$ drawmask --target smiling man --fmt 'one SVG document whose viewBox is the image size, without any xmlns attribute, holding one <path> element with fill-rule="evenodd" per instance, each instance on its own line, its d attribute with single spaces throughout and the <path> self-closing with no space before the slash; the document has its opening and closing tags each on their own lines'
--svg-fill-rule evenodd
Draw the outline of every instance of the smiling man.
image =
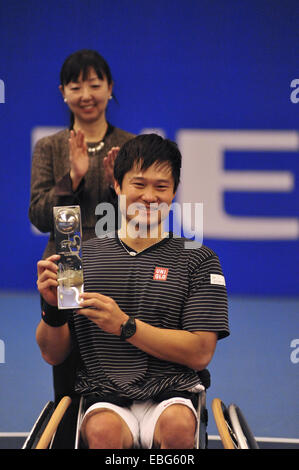
<svg viewBox="0 0 299 470">
<path fill-rule="evenodd" d="M 122 148 L 121 157 L 116 160 L 114 169 L 115 181 L 115 190 L 120 199 L 120 208 L 122 215 L 122 222 L 119 236 L 122 241 L 127 242 L 138 252 L 156 243 L 168 234 L 164 233 L 163 220 L 167 217 L 179 183 L 181 163 L 181 156 L 175 144 L 154 134 L 150 136 L 145 135 L 132 140 L 129 145 Z"/>
<path fill-rule="evenodd" d="M 225 281 L 218 258 L 214 252 L 205 246 L 191 250 L 185 248 L 185 239 L 175 237 L 163 231 L 163 221 L 174 197 L 180 180 L 181 155 L 175 143 L 154 134 L 139 136 L 127 142 L 121 149 L 116 159 L 114 170 L 116 192 L 123 201 L 121 230 L 110 236 L 90 240 L 83 245 L 84 292 L 80 309 L 66 314 L 57 310 L 57 255 L 38 262 L 38 288 L 44 300 L 44 311 L 37 332 L 37 341 L 45 360 L 53 365 L 62 363 L 69 354 L 74 343 L 78 345 L 82 361 L 77 372 L 75 390 L 86 397 L 86 409 L 81 430 L 82 440 L 88 448 L 193 448 L 197 427 L 196 400 L 198 392 L 203 389 L 199 372 L 207 367 L 213 356 L 217 341 L 229 335 Z"/>
</svg>

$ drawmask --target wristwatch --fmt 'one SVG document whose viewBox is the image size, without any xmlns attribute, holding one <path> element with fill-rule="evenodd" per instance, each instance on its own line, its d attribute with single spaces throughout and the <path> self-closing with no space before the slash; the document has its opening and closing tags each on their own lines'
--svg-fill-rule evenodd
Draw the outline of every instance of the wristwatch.
<svg viewBox="0 0 299 470">
<path fill-rule="evenodd" d="M 126 340 L 133 336 L 135 334 L 136 330 L 136 325 L 135 318 L 133 317 L 129 317 L 129 319 L 121 325 L 121 332 L 120 337 L 122 340 Z"/>
</svg>

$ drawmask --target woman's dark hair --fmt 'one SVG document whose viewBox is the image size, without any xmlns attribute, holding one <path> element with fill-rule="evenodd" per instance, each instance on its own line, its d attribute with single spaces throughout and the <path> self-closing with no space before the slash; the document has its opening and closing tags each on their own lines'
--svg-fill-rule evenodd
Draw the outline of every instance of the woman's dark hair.
<svg viewBox="0 0 299 470">
<path fill-rule="evenodd" d="M 113 80 L 110 68 L 108 64 L 104 58 L 96 51 L 87 49 L 83 49 L 78 51 L 71 54 L 64 62 L 60 72 L 60 83 L 62 87 L 63 87 L 72 81 L 75 82 L 77 81 L 81 72 L 82 72 L 83 76 L 83 81 L 87 79 L 90 67 L 94 69 L 97 75 L 101 80 L 106 79 L 109 85 L 113 84 Z M 71 112 L 71 128 L 73 127 L 74 121 L 74 117 Z"/>
<path fill-rule="evenodd" d="M 89 69 L 92 67 L 95 71 L 100 79 L 106 78 L 109 85 L 113 82 L 112 75 L 109 66 L 104 58 L 97 52 L 92 50 L 86 49 L 82 49 L 70 55 L 65 61 L 61 69 L 60 76 L 60 84 L 63 86 L 67 85 L 68 83 L 72 81 L 76 82 L 78 79 L 81 72 L 83 73 L 83 80 L 87 80 Z"/>
<path fill-rule="evenodd" d="M 125 143 L 121 148 L 116 158 L 114 166 L 114 178 L 121 187 L 125 174 L 131 170 L 135 164 L 140 166 L 140 170 L 145 171 L 151 166 L 156 163 L 160 164 L 167 163 L 170 165 L 174 182 L 174 191 L 175 193 L 180 181 L 181 159 L 182 159 L 181 154 L 176 143 L 168 139 L 165 139 L 156 134 L 141 134 Z"/>
</svg>

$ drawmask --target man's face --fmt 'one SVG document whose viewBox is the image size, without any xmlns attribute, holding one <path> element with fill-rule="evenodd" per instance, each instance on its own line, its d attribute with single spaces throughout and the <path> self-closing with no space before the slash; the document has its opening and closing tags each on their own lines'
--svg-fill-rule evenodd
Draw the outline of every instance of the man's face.
<svg viewBox="0 0 299 470">
<path fill-rule="evenodd" d="M 162 164 L 156 163 L 146 170 L 141 171 L 140 166 L 135 165 L 129 172 L 125 174 L 121 187 L 115 182 L 115 190 L 118 195 L 122 197 L 121 209 L 122 213 L 126 218 L 127 223 L 131 223 L 138 224 L 142 228 L 146 228 L 148 230 L 152 227 L 160 226 L 161 222 L 168 216 L 170 206 L 175 195 L 174 190 L 174 181 L 170 165 L 167 163 Z"/>
</svg>

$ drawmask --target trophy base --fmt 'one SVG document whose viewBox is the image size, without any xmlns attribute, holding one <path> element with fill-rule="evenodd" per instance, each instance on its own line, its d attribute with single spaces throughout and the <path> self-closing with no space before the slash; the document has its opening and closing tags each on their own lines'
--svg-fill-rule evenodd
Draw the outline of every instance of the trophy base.
<svg viewBox="0 0 299 470">
<path fill-rule="evenodd" d="M 83 284 L 79 286 L 66 287 L 62 286 L 58 286 L 57 293 L 58 305 L 58 309 L 75 309 L 82 308 L 79 303 L 80 301 L 79 295 L 84 292 L 84 288 Z"/>
</svg>

